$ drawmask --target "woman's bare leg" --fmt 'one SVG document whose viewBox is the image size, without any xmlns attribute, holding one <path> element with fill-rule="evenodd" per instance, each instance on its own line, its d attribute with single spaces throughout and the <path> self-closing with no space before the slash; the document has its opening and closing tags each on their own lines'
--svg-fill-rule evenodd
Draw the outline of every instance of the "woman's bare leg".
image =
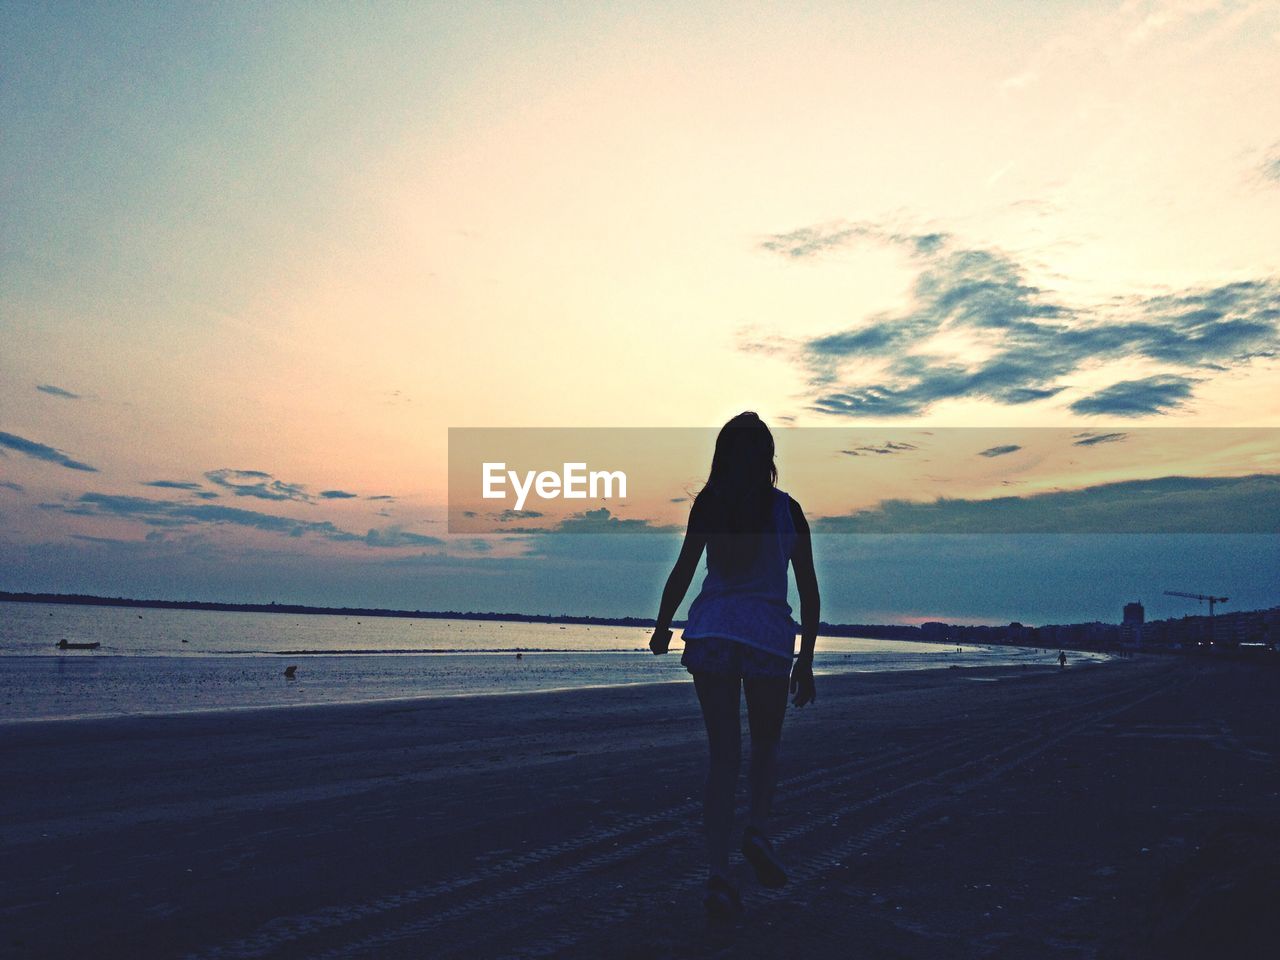
<svg viewBox="0 0 1280 960">
<path fill-rule="evenodd" d="M 740 708 L 740 679 L 735 677 L 699 672 L 693 676 L 706 727 L 710 749 L 709 764 L 704 796 L 704 825 L 708 846 L 710 874 L 727 878 L 729 873 L 729 856 L 741 755 Z"/>
<path fill-rule="evenodd" d="M 778 756 L 782 721 L 785 714 L 789 682 L 788 678 L 766 678 L 748 677 L 744 681 L 751 735 L 751 749 L 749 765 L 750 806 L 749 823 L 763 834 L 770 814 L 778 775 Z"/>
</svg>

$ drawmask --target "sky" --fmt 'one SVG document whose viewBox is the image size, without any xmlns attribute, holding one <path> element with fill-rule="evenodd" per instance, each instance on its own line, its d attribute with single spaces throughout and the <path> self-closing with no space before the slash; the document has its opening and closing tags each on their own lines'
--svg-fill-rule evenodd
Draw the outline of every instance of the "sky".
<svg viewBox="0 0 1280 960">
<path fill-rule="evenodd" d="M 90 592 L 150 597 L 650 615 L 676 546 L 667 537 L 458 536 L 446 529 L 450 427 L 713 427 L 748 408 L 778 429 L 850 427 L 888 444 L 907 431 L 1049 427 L 1100 434 L 1148 428 L 1280 427 L 1280 2 L 1061 3 L 366 3 L 0 5 L 0 589 Z M 1144 597 L 1157 615 L 1191 612 L 1163 589 L 1226 593 L 1253 607 L 1278 603 L 1276 536 L 1039 538 L 820 537 L 818 556 L 828 619 L 1068 620 L 1118 617 L 1118 603 Z M 1055 489 L 1089 480 L 1061 472 Z"/>
</svg>

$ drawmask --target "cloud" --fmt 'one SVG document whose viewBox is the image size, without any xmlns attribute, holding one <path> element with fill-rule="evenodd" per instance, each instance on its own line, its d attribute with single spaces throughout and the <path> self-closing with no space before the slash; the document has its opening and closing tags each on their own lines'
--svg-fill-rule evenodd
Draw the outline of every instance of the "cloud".
<svg viewBox="0 0 1280 960">
<path fill-rule="evenodd" d="M 396 498 L 390 495 L 375 495 L 366 497 L 367 500 L 372 501 L 394 501 Z"/>
<path fill-rule="evenodd" d="M 761 242 L 761 246 L 765 249 L 793 259 L 807 258 L 828 250 L 848 246 L 851 241 L 866 235 L 859 226 L 828 225 L 802 228 L 788 233 L 774 235 Z"/>
<path fill-rule="evenodd" d="M 340 490 L 326 490 L 320 492 L 319 496 L 323 499 L 345 499 L 358 498 L 357 494 L 352 493 Z"/>
<path fill-rule="evenodd" d="M 135 520 L 154 527 L 183 527 L 191 525 L 228 525 L 254 529 L 291 537 L 314 536 L 331 541 L 345 543 L 361 543 L 375 548 L 440 546 L 444 540 L 412 533 L 397 526 L 369 530 L 364 536 L 344 530 L 328 521 L 307 521 L 228 506 L 95 493 L 85 493 L 72 503 L 47 503 L 39 505 L 44 509 L 80 516 L 106 516 Z"/>
<path fill-rule="evenodd" d="M 847 247 L 860 240 L 868 239 L 905 246 L 915 252 L 925 254 L 933 253 L 947 243 L 951 235 L 941 232 L 913 233 L 896 230 L 870 222 L 838 222 L 802 228 L 786 233 L 772 235 L 761 241 L 761 248 L 792 259 L 806 259 L 828 251 Z"/>
<path fill-rule="evenodd" d="M 864 239 L 905 248 L 917 268 L 908 310 L 897 314 L 876 314 L 857 326 L 787 345 L 792 357 L 807 371 L 811 410 L 841 417 L 916 416 L 945 400 L 979 398 L 1016 406 L 1050 398 L 1070 388 L 1074 373 L 1109 362 L 1143 360 L 1182 371 L 1221 370 L 1280 355 L 1280 277 L 1238 282 L 1157 295 L 1118 297 L 1099 308 L 1073 304 L 1028 281 L 1024 266 L 1001 250 L 963 247 L 947 234 L 901 232 L 864 223 L 833 228 L 807 228 L 767 239 L 761 247 L 794 260 Z M 1173 371 L 1159 375 L 1168 379 L 1128 382 L 1077 400 L 1079 411 L 1131 412 L 1135 416 L 1172 410 L 1190 400 L 1196 378 Z M 930 341 L 943 332 L 976 344 L 975 359 L 937 350 Z M 850 372 L 849 364 L 871 360 L 876 374 Z"/>
<path fill-rule="evenodd" d="M 36 386 L 36 390 L 43 392 L 50 395 L 66 399 L 71 399 L 75 400 L 82 399 L 81 395 L 72 392 L 57 386 L 49 384 L 41 384 Z"/>
<path fill-rule="evenodd" d="M 1265 180 L 1276 183 L 1280 183 L 1280 144 L 1276 144 L 1271 150 L 1260 166 L 1260 174 Z"/>
<path fill-rule="evenodd" d="M 646 519 L 627 519 L 614 516 L 608 508 L 603 507 L 573 514 L 559 521 L 555 526 L 543 528 L 531 527 L 515 527 L 503 529 L 503 533 L 535 534 L 541 537 L 562 534 L 667 533 L 682 532 L 682 527 L 671 525 L 657 525 Z"/>
<path fill-rule="evenodd" d="M 26 492 L 22 485 L 12 481 L 0 480 L 0 488 L 5 488 L 20 493 Z"/>
<path fill-rule="evenodd" d="M 403 530 L 400 526 L 393 525 L 382 529 L 370 529 L 364 538 L 364 542 L 369 546 L 374 547 L 438 546 L 442 546 L 446 543 L 442 538 L 417 534 Z"/>
<path fill-rule="evenodd" d="M 1170 477 L 1103 484 L 1082 489 L 978 500 L 942 499 L 931 501 L 886 500 L 875 507 L 846 515 L 815 518 L 811 523 L 816 533 L 896 534 L 1133 533 L 1280 533 L 1280 475 L 1263 474 L 1239 477 L 1215 478 Z"/>
<path fill-rule="evenodd" d="M 47 504 L 42 506 L 78 515 L 105 515 L 135 519 L 154 525 L 170 526 L 190 523 L 223 524 L 247 527 L 295 537 L 310 533 L 338 541 L 362 540 L 360 536 L 342 531 L 328 521 L 305 521 L 228 506 L 152 499 L 121 495 L 85 493 L 71 505 Z"/>
<path fill-rule="evenodd" d="M 854 449 L 844 449 L 839 452 L 849 456 L 884 455 L 891 455 L 918 449 L 915 445 L 903 442 L 888 441 L 882 444 L 865 445 Z"/>
<path fill-rule="evenodd" d="M 1120 442 L 1128 438 L 1128 434 L 1121 432 L 1115 432 L 1096 434 L 1087 432 L 1075 435 L 1073 442 L 1073 446 L 1091 446 L 1105 443 Z"/>
<path fill-rule="evenodd" d="M 171 489 L 189 492 L 196 498 L 207 500 L 219 499 L 221 495 L 216 492 L 203 489 L 200 483 L 187 481 L 159 480 L 146 482 L 143 485 L 164 489 Z"/>
<path fill-rule="evenodd" d="M 0 432 L 0 448 L 7 448 L 24 454 L 35 459 L 53 463 L 69 469 L 88 472 L 98 472 L 96 468 L 71 458 L 66 454 L 52 447 L 5 432 Z"/>
<path fill-rule="evenodd" d="M 251 497 L 275 501 L 290 501 L 313 502 L 313 498 L 305 492 L 304 485 L 288 483 L 276 480 L 270 474 L 260 471 L 227 469 L 208 471 L 205 476 L 210 482 L 230 490 L 237 497 Z"/>
<path fill-rule="evenodd" d="M 979 452 L 979 456 L 991 458 L 1007 455 L 1018 451 L 1023 448 L 1019 445 L 1010 444 L 994 446 Z"/>
<path fill-rule="evenodd" d="M 507 509 L 497 513 L 489 514 L 490 518 L 501 523 L 506 523 L 516 520 L 537 519 L 545 515 L 540 511 Z"/>
<path fill-rule="evenodd" d="M 679 527 L 668 525 L 656 525 L 645 519 L 626 519 L 613 516 L 608 508 L 602 507 L 573 515 L 561 521 L 555 530 L 561 533 L 600 533 L 677 532 Z"/>
<path fill-rule="evenodd" d="M 1077 400 L 1070 405 L 1072 412 L 1089 415 L 1104 415 L 1126 417 L 1138 417 L 1164 412 L 1181 406 L 1190 398 L 1193 384 L 1199 381 L 1185 377 L 1169 375 L 1158 375 L 1138 380 L 1122 381 L 1095 393 Z"/>
</svg>

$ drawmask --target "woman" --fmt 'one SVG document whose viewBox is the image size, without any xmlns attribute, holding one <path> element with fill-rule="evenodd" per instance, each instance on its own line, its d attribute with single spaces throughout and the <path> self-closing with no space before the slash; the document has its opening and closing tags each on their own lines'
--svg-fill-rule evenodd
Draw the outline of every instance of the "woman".
<svg viewBox="0 0 1280 960">
<path fill-rule="evenodd" d="M 699 594 L 689 608 L 682 664 L 692 673 L 709 740 L 710 760 L 704 799 L 704 822 L 710 863 L 705 905 L 712 916 L 729 917 L 741 910 L 739 895 L 729 879 L 729 855 L 740 761 L 740 697 L 745 690 L 751 739 L 749 820 L 740 847 L 762 885 L 782 887 L 788 880 L 765 832 L 777 775 L 778 746 L 789 689 L 798 708 L 816 699 L 812 667 L 819 613 L 819 596 L 807 523 L 799 505 L 775 486 L 774 439 L 756 413 L 746 412 L 730 420 L 719 433 L 707 484 L 693 503 L 683 546 L 665 587 L 650 647 L 654 654 L 666 654 L 671 637 L 670 624 L 687 591 L 704 547 L 707 551 L 707 573 Z M 793 567 L 801 604 L 801 650 L 793 665 L 795 629 L 787 599 L 787 563 Z"/>
</svg>

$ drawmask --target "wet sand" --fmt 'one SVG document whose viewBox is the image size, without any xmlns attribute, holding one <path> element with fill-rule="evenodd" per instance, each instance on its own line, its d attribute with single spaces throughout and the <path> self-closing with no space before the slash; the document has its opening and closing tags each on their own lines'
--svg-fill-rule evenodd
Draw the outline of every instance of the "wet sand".
<svg viewBox="0 0 1280 960">
<path fill-rule="evenodd" d="M 702 915 L 698 795 L 705 746 L 690 684 L 198 715 L 21 724 L 0 729 L 0 956 L 31 957 L 948 957 L 1176 957 L 1269 955 L 1280 929 L 1275 905 L 1280 894 L 1280 672 L 1248 665 L 1153 658 L 1058 670 L 994 668 L 820 677 L 818 704 L 788 716 L 774 834 L 794 881 L 780 892 L 756 889 L 739 863 L 747 914 L 736 927 L 709 928 Z"/>
</svg>

